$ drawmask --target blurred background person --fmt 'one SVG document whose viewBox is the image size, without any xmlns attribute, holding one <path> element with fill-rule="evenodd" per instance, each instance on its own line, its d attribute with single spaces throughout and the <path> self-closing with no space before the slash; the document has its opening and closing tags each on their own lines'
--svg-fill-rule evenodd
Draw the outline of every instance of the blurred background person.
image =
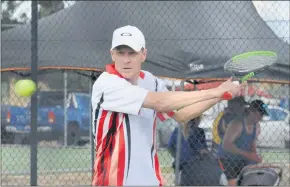
<svg viewBox="0 0 290 187">
<path fill-rule="evenodd" d="M 176 166 L 176 158 L 177 146 L 177 142 L 179 130 L 180 130 L 183 132 L 188 133 L 188 130 L 183 129 L 186 128 L 184 127 L 188 128 L 188 126 L 184 126 L 180 124 L 179 126 L 178 126 L 173 130 L 169 139 L 167 148 L 169 152 L 173 158 L 172 167 L 174 170 L 175 172 Z M 181 179 L 180 178 L 181 172 L 183 168 L 187 163 L 188 159 L 189 159 L 191 154 L 191 150 L 185 138 L 184 133 L 181 133 L 181 144 L 180 149 L 181 147 L 179 167 L 178 169 L 179 171 L 179 177 L 177 178 Z M 179 184 L 180 182 L 180 180 L 176 183 Z"/>
<path fill-rule="evenodd" d="M 249 107 L 245 109 L 244 116 L 238 116 L 230 122 L 227 128 L 223 139 L 222 146 L 218 146 L 217 157 L 225 175 L 226 175 L 228 182 L 228 186 L 236 186 L 236 179 L 239 174 L 244 167 L 251 164 L 256 164 L 262 161 L 261 157 L 257 154 L 256 141 L 260 130 L 259 121 L 262 119 L 263 115 L 268 115 L 267 106 L 260 100 L 255 100 L 250 103 Z"/>
<path fill-rule="evenodd" d="M 188 160 L 192 157 L 196 156 L 200 149 L 203 150 L 200 152 L 205 152 L 207 151 L 207 147 L 206 143 L 205 134 L 202 128 L 197 127 L 200 123 L 201 119 L 200 115 L 199 117 L 193 119 L 188 122 L 188 125 L 181 125 L 175 128 L 172 133 L 169 140 L 168 145 L 168 150 L 173 158 L 172 168 L 175 170 L 176 166 L 176 160 L 177 142 L 179 130 L 180 127 L 182 131 L 181 136 L 181 150 L 180 154 L 179 171 L 179 179 L 178 184 L 180 184 L 181 177 L 181 173 L 183 169 L 187 164 Z"/>
<path fill-rule="evenodd" d="M 181 173 L 181 179 L 179 185 L 184 186 L 215 186 L 219 185 L 222 173 L 217 162 L 212 153 L 208 148 L 204 129 L 199 127 L 201 121 L 201 117 L 197 117 L 199 118 L 195 118 L 188 122 L 189 124 L 188 129 L 184 129 L 185 140 L 187 141 L 190 151 L 190 154 L 186 163 L 183 167 Z"/>
<path fill-rule="evenodd" d="M 220 112 L 216 118 L 213 123 L 212 138 L 213 136 L 212 146 L 213 153 L 216 154 L 218 147 L 221 146 L 222 141 L 227 127 L 230 122 L 231 121 L 236 117 L 240 115 L 242 115 L 247 104 L 243 96 L 239 96 L 232 99 L 227 102 L 227 107 L 223 109 L 225 110 L 221 112 Z"/>
</svg>

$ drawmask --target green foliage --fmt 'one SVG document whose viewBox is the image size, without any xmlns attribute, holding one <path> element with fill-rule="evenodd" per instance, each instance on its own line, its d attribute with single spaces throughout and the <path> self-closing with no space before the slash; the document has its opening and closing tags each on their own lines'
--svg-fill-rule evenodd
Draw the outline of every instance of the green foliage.
<svg viewBox="0 0 290 187">
<path fill-rule="evenodd" d="M 14 13 L 18 10 L 21 4 L 25 2 L 21 1 L 13 1 L 3 0 L 5 1 L 1 1 L 1 5 L 2 13 L 1 11 L 2 16 L 1 21 L 1 31 L 3 31 L 14 27 L 20 24 L 23 24 L 28 22 L 30 17 L 27 12 L 23 12 L 19 17 L 21 19 L 17 19 L 13 17 Z M 39 1 L 40 8 L 39 9 L 39 19 L 48 16 L 65 8 L 64 3 L 63 1 Z"/>
</svg>

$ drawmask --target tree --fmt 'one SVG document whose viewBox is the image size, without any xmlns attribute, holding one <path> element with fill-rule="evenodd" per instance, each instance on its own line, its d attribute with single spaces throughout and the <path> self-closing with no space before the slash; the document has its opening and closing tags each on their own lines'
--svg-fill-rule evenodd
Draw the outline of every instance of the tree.
<svg viewBox="0 0 290 187">
<path fill-rule="evenodd" d="M 18 25 L 19 24 L 23 24 L 29 22 L 29 16 L 27 15 L 31 13 L 29 12 L 24 12 L 19 15 L 17 20 L 14 16 L 14 13 L 21 7 L 20 5 L 25 2 L 23 1 L 3 0 L 1 2 L 2 11 L 1 14 L 2 14 L 1 21 L 1 31 L 9 29 L 14 27 Z M 65 8 L 64 3 L 63 1 L 39 1 L 40 8 L 39 9 L 39 19 L 48 16 Z"/>
<path fill-rule="evenodd" d="M 0 13 L 2 14 L 1 21 L 1 31 L 11 28 L 18 24 L 20 24 L 22 23 L 16 20 L 18 19 L 13 18 L 13 15 L 15 11 L 19 6 L 21 3 L 22 2 L 10 1 L 5 0 L 1 1 L 2 12 Z"/>
<path fill-rule="evenodd" d="M 64 9 L 64 2 L 62 1 L 39 1 L 40 8 L 39 13 L 40 18 L 48 16 L 54 13 L 63 9 Z"/>
</svg>

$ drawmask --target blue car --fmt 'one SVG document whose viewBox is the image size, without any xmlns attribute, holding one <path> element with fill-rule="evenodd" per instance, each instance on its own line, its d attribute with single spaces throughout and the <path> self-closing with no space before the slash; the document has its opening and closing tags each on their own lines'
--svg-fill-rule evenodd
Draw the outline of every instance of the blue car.
<svg viewBox="0 0 290 187">
<path fill-rule="evenodd" d="M 90 95 L 86 93 L 74 92 L 68 93 L 65 107 L 63 92 L 57 92 L 50 91 L 46 92 L 38 92 L 38 103 L 37 138 L 39 141 L 44 140 L 56 140 L 67 145 L 74 145 L 79 143 L 80 141 L 89 139 L 91 122 L 91 108 Z M 30 104 L 26 107 L 2 106 L 2 122 L 1 127 L 5 133 L 10 135 L 12 137 L 9 143 L 29 143 L 31 124 L 31 119 Z"/>
</svg>

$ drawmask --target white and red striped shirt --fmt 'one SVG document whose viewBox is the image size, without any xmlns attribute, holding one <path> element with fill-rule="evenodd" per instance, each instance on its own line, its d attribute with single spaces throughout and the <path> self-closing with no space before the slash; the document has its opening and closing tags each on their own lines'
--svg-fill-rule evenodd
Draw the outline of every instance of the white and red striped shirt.
<svg viewBox="0 0 290 187">
<path fill-rule="evenodd" d="M 114 65 L 107 65 L 106 71 L 101 74 L 94 84 L 92 92 L 93 122 L 93 132 L 95 136 L 96 152 L 96 157 L 94 165 L 94 175 L 92 185 L 97 186 L 110 186 L 145 185 L 152 186 L 163 185 L 162 177 L 157 154 L 156 139 L 156 115 L 162 121 L 173 116 L 174 112 L 166 113 L 156 113 L 153 109 L 141 108 L 148 91 L 155 92 L 161 92 L 168 91 L 166 87 L 160 80 L 150 73 L 146 71 L 141 71 L 137 86 L 133 85 L 127 81 L 114 69 Z"/>
</svg>

